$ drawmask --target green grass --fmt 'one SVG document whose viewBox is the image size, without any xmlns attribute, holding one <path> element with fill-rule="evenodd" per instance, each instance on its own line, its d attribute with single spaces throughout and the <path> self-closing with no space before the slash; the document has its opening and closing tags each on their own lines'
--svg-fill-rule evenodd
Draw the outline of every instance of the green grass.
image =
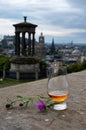
<svg viewBox="0 0 86 130">
<path fill-rule="evenodd" d="M 32 80 L 19 80 L 19 81 L 15 79 L 2 79 L 4 80 L 0 81 L 0 88 L 5 87 L 7 87 L 19 84 L 29 82 Z"/>
</svg>

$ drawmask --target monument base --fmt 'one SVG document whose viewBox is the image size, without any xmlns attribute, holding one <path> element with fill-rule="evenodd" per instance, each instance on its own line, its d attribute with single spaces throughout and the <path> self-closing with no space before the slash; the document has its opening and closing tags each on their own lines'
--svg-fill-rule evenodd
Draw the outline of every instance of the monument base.
<svg viewBox="0 0 86 130">
<path fill-rule="evenodd" d="M 31 57 L 33 58 L 29 57 L 30 58 L 26 57 L 15 57 L 13 58 L 12 58 L 11 62 L 11 66 L 10 70 L 11 72 L 15 72 L 16 74 L 16 79 L 19 80 L 21 76 L 19 75 L 22 73 L 26 74 L 25 73 L 27 74 L 28 72 L 29 74 L 34 73 L 35 75 L 35 79 L 38 79 L 39 67 L 39 61 L 38 63 L 39 60 L 35 58 Z"/>
</svg>

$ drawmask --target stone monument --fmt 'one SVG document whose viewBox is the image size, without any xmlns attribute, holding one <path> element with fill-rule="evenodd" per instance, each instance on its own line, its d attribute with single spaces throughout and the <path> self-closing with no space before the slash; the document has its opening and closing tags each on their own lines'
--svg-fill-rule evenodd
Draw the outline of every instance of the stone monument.
<svg viewBox="0 0 86 130">
<path fill-rule="evenodd" d="M 35 57 L 35 29 L 37 26 L 37 25 L 30 23 L 27 22 L 27 18 L 25 15 L 24 20 L 25 21 L 17 24 L 12 25 L 15 27 L 15 56 L 12 57 L 11 62 L 11 67 L 10 71 L 13 72 L 17 73 L 16 74 L 16 79 L 19 80 L 20 78 L 20 74 L 23 73 L 33 73 L 35 74 L 35 78 L 38 79 L 39 64 L 39 60 Z M 26 32 L 28 35 L 27 40 L 27 44 L 26 41 L 26 36 L 25 38 Z"/>
</svg>

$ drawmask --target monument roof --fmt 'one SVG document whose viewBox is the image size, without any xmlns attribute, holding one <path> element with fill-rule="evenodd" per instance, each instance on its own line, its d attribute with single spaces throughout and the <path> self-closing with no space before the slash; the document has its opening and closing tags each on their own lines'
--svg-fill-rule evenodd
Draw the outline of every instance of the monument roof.
<svg viewBox="0 0 86 130">
<path fill-rule="evenodd" d="M 30 27 L 37 27 L 37 25 L 27 22 L 23 22 L 19 23 L 12 25 L 16 27 L 20 27 L 24 26 L 25 28 L 25 26 Z"/>
<path fill-rule="evenodd" d="M 32 24 L 32 23 L 26 21 L 27 17 L 24 17 L 24 22 L 19 23 L 15 24 L 13 24 L 13 26 L 18 27 L 24 27 L 22 26 L 26 27 L 24 26 L 29 27 L 37 27 L 37 25 L 36 24 Z"/>
</svg>

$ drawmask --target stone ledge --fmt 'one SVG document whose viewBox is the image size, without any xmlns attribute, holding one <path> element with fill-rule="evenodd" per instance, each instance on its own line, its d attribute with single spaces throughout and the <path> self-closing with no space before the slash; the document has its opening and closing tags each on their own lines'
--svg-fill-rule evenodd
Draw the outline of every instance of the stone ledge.
<svg viewBox="0 0 86 130">
<path fill-rule="evenodd" d="M 40 95 L 39 94 L 47 95 L 47 79 L 41 80 L 36 81 L 22 84 L 6 88 L 0 89 L 0 129 L 3 130 L 85 130 L 86 128 L 86 70 L 84 71 L 83 71 L 76 73 L 69 74 L 68 79 L 70 81 L 69 84 L 69 97 L 67 101 L 68 105 L 68 109 L 64 111 L 54 111 L 51 109 L 45 113 L 39 112 L 36 108 L 36 102 L 34 102 L 34 104 L 27 108 L 26 109 L 24 108 L 15 107 L 15 108 L 10 110 L 6 110 L 4 106 L 5 106 L 7 96 L 8 97 L 14 99 L 16 95 L 21 95 L 27 97 Z"/>
<path fill-rule="evenodd" d="M 29 57 L 25 56 L 27 57 L 23 56 L 14 56 L 13 58 L 12 56 L 11 63 L 16 64 L 38 64 L 39 63 L 39 59 L 35 57 Z"/>
</svg>

